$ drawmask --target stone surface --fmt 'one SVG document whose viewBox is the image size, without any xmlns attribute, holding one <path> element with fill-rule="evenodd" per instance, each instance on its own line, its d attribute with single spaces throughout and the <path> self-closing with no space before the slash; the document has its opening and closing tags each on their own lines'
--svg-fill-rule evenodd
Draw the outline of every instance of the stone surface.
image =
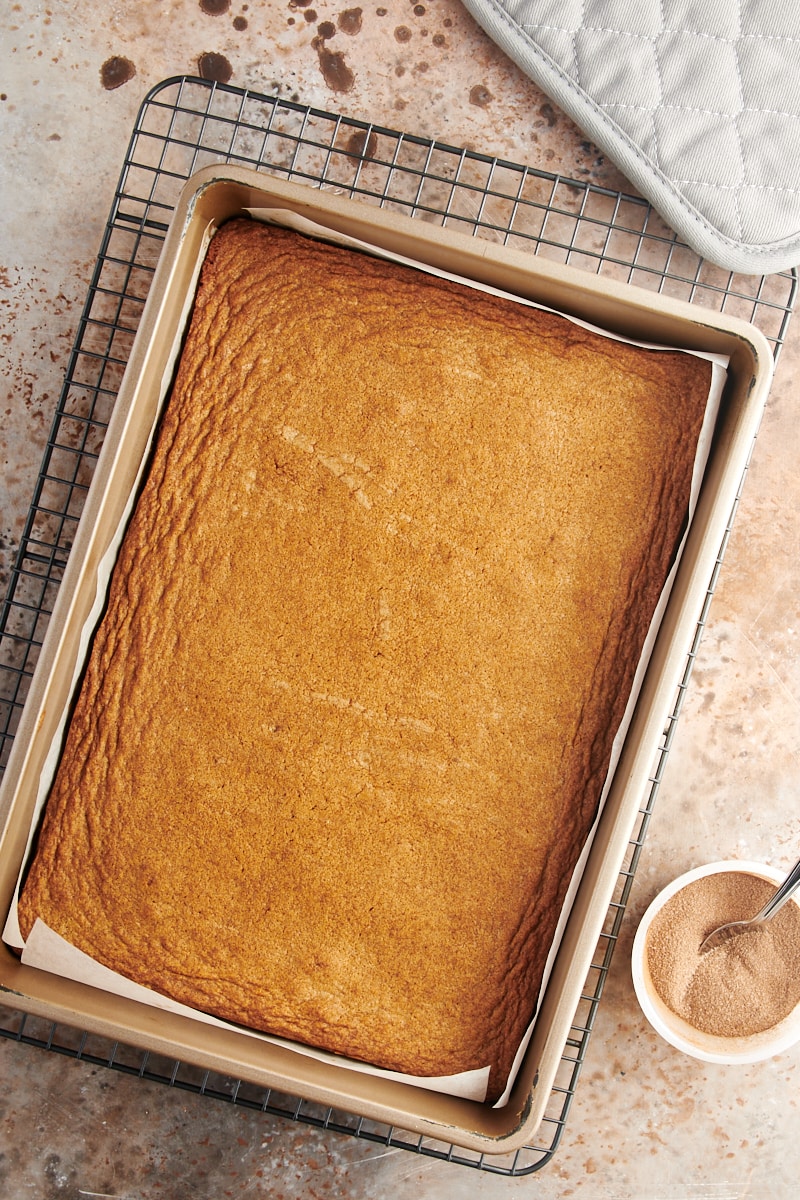
<svg viewBox="0 0 800 1200">
<path fill-rule="evenodd" d="M 629 951 L 637 919 L 656 892 L 679 872 L 704 861 L 743 856 L 789 868 L 799 852 L 800 620 L 796 567 L 800 545 L 800 426 L 796 420 L 800 343 L 797 324 L 782 355 L 720 580 L 566 1132 L 553 1162 L 530 1178 L 504 1179 L 272 1118 L 0 1039 L 0 1194 L 9 1199 L 101 1196 L 130 1200 L 237 1197 L 459 1200 L 463 1197 L 589 1197 L 593 1200 L 732 1200 L 762 1196 L 790 1200 L 800 1173 L 798 1049 L 751 1068 L 708 1067 L 684 1058 L 652 1034 L 637 1006 L 630 980 Z M 0 151 L 3 219 L 0 228 L 0 364 L 4 391 L 0 413 L 0 587 L 19 538 L 97 249 L 136 112 L 147 89 L 168 76 L 205 70 L 238 85 L 616 188 L 625 183 L 572 124 L 486 40 L 456 0 L 387 0 L 359 8 L 330 3 L 241 4 L 236 0 L 163 0 L 162 4 L 80 4 L 75 0 L 30 5 L 0 0 L 0 34 L 5 53 L 0 95 Z"/>
</svg>

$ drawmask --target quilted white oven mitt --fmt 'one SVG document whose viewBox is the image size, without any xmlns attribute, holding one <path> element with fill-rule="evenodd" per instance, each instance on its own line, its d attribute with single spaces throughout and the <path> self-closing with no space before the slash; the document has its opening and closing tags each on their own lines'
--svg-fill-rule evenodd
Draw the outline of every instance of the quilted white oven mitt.
<svg viewBox="0 0 800 1200">
<path fill-rule="evenodd" d="M 800 0 L 464 0 L 466 6 L 493 40 L 546 92 L 620 169 L 685 242 L 705 258 L 736 272 L 764 274 L 800 264 Z"/>
</svg>

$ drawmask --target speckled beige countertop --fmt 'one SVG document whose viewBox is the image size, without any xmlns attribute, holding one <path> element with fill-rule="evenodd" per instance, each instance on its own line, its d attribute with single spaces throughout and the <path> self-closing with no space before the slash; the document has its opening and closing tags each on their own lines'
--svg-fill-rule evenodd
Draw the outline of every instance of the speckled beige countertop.
<svg viewBox="0 0 800 1200">
<path fill-rule="evenodd" d="M 0 1039 L 0 1193 L 5 1199 L 101 1196 L 130 1200 L 280 1197 L 423 1198 L 584 1196 L 593 1200 L 790 1200 L 800 1181 L 800 1049 L 758 1065 L 733 1069 L 701 1065 L 676 1053 L 650 1030 L 635 1003 L 628 959 L 637 919 L 660 887 L 691 866 L 725 857 L 749 858 L 788 867 L 800 851 L 800 607 L 797 568 L 800 533 L 800 425 L 796 417 L 800 322 L 783 352 L 737 519 L 566 1132 L 553 1162 L 528 1178 L 506 1179 L 272 1119 Z M 168 76 L 206 72 L 233 84 L 627 191 L 618 173 L 562 114 L 488 42 L 456 0 L 390 0 L 362 6 L 282 0 L 142 0 L 134 4 L 58 0 L 37 4 L 1 1 L 0 154 L 3 190 L 0 236 L 0 351 L 4 392 L 0 423 L 0 572 L 3 588 L 26 513 L 94 260 L 136 112 L 147 89 Z"/>
</svg>

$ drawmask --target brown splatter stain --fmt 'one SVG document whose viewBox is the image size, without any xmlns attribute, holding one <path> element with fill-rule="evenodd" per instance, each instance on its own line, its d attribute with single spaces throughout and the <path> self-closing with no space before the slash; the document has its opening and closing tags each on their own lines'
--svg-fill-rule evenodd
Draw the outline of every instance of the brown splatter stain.
<svg viewBox="0 0 800 1200">
<path fill-rule="evenodd" d="M 445 36 L 442 34 L 435 34 L 432 39 L 433 44 L 438 48 L 446 47 L 447 43 Z"/>
<path fill-rule="evenodd" d="M 115 90 L 129 81 L 136 75 L 136 69 L 134 63 L 122 56 L 111 56 L 102 65 L 100 69 L 101 84 L 105 90 Z"/>
<path fill-rule="evenodd" d="M 197 60 L 200 77 L 205 80 L 221 83 L 226 83 L 232 78 L 233 70 L 230 62 L 224 55 L 214 52 L 207 52 L 200 55 Z"/>
<path fill-rule="evenodd" d="M 493 100 L 494 96 L 483 84 L 474 86 L 470 91 L 469 96 L 470 103 L 479 107 L 484 108 L 488 106 Z"/>
<path fill-rule="evenodd" d="M 230 0 L 199 0 L 199 6 L 202 12 L 207 15 L 214 16 L 222 15 L 228 11 L 230 7 Z"/>
<path fill-rule="evenodd" d="M 314 39 L 312 44 L 317 52 L 321 71 L 326 84 L 333 92 L 349 92 L 353 87 L 355 80 L 355 75 L 347 65 L 343 53 L 329 50 L 325 44 L 325 39 L 321 36 Z"/>
<path fill-rule="evenodd" d="M 375 133 L 367 130 L 355 130 L 347 139 L 345 143 L 345 150 L 348 155 L 355 158 L 366 159 L 374 158 L 377 150 L 377 137 Z"/>
<path fill-rule="evenodd" d="M 304 18 L 307 23 L 311 24 L 317 20 L 317 14 L 316 10 L 312 9 L 307 9 L 304 13 Z"/>
<path fill-rule="evenodd" d="M 414 15 L 419 16 L 425 15 L 426 11 L 425 7 L 420 4 L 416 4 L 413 9 Z"/>
<path fill-rule="evenodd" d="M 394 31 L 394 35 L 396 40 L 401 43 L 406 43 L 412 38 L 412 31 L 406 26 L 397 26 Z"/>
<path fill-rule="evenodd" d="M 318 27 L 318 34 L 321 39 L 328 40 L 336 35 L 336 28 L 332 22 L 321 22 Z"/>
<path fill-rule="evenodd" d="M 239 32 L 245 31 L 248 27 L 248 22 L 246 18 L 239 15 L 238 17 L 234 18 L 232 23 L 235 30 Z"/>
<path fill-rule="evenodd" d="M 337 21 L 338 27 L 342 32 L 348 35 L 353 36 L 359 33 L 362 27 L 362 9 L 357 7 L 345 10 L 339 14 Z"/>
</svg>

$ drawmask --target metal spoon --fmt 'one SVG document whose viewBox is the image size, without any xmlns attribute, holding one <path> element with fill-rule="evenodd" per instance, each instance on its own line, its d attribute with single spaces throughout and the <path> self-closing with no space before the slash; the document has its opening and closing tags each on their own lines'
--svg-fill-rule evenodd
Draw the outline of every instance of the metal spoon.
<svg viewBox="0 0 800 1200">
<path fill-rule="evenodd" d="M 751 919 L 732 922 L 717 928 L 704 939 L 700 947 L 701 954 L 721 945 L 731 938 L 749 929 L 756 927 L 771 918 L 784 904 L 800 886 L 800 861 L 799 859 L 787 877 L 761 911 Z"/>
</svg>

